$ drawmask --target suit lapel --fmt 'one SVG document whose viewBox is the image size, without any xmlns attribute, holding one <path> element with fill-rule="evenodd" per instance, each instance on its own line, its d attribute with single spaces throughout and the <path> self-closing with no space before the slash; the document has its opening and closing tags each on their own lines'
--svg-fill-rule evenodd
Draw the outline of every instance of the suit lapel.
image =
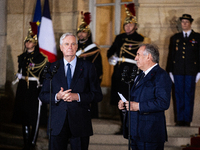
<svg viewBox="0 0 200 150">
<path fill-rule="evenodd" d="M 83 62 L 78 58 L 77 57 L 77 61 L 74 73 L 71 83 L 71 89 L 73 89 L 73 88 L 76 84 L 76 83 L 80 77 L 81 73 L 82 74 L 84 67 L 83 66 Z"/>
<path fill-rule="evenodd" d="M 147 81 L 152 79 L 151 78 L 155 75 L 156 70 L 159 68 L 159 65 L 155 66 L 143 79 L 138 83 L 138 86 L 137 84 L 135 88 L 138 88 L 139 87 Z"/>
<path fill-rule="evenodd" d="M 65 74 L 64 63 L 62 58 L 60 61 L 60 65 L 59 69 L 57 73 L 57 75 L 59 78 L 61 84 L 65 91 L 66 89 L 67 91 L 67 80 Z"/>
</svg>

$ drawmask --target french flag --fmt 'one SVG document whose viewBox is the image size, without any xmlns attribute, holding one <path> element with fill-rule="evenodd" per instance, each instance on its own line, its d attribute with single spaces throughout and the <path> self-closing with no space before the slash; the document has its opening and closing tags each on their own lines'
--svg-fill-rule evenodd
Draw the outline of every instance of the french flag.
<svg viewBox="0 0 200 150">
<path fill-rule="evenodd" d="M 57 53 L 56 48 L 56 44 L 54 35 L 52 22 L 50 14 L 49 4 L 48 0 L 45 0 L 43 11 L 43 15 L 41 21 L 39 36 L 39 44 L 40 52 L 47 56 L 49 61 L 51 63 L 56 61 Z"/>
</svg>

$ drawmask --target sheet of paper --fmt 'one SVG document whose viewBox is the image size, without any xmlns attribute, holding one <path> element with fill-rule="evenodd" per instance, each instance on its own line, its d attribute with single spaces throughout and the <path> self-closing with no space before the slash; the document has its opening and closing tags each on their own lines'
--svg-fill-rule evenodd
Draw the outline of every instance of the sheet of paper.
<svg viewBox="0 0 200 150">
<path fill-rule="evenodd" d="M 127 101 L 125 97 L 120 93 L 118 91 L 118 94 L 123 102 L 126 102 Z"/>
</svg>

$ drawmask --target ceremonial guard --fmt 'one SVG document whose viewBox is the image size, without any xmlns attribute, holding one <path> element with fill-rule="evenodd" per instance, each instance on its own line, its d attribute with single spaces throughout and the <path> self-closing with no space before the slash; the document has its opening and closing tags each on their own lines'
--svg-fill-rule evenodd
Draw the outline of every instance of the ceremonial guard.
<svg viewBox="0 0 200 150">
<path fill-rule="evenodd" d="M 132 4 L 125 5 L 126 13 L 126 17 L 123 24 L 123 28 L 125 31 L 125 33 L 120 34 L 116 36 L 114 42 L 110 48 L 107 52 L 107 57 L 111 65 L 115 65 L 114 67 L 114 71 L 112 76 L 111 95 L 111 102 L 110 100 L 111 105 L 117 105 L 120 98 L 118 95 L 118 92 L 122 94 L 127 100 L 128 98 L 128 84 L 127 84 L 122 81 L 121 82 L 122 77 L 121 75 L 125 66 L 128 66 L 131 71 L 134 65 L 136 65 L 135 56 L 140 44 L 144 42 L 146 43 L 150 43 L 150 39 L 146 38 L 141 35 L 137 33 L 137 23 L 135 14 L 134 3 L 130 3 Z M 121 118 L 121 122 L 122 120 L 122 113 L 120 111 Z M 119 133 L 120 134 L 122 133 L 122 129 Z"/>
<path fill-rule="evenodd" d="M 189 126 L 192 121 L 194 101 L 195 91 L 195 85 L 198 81 L 200 77 L 200 34 L 192 30 L 191 27 L 193 20 L 193 18 L 188 14 L 184 14 L 179 18 L 181 22 L 182 31 L 172 36 L 170 41 L 169 52 L 168 62 L 167 69 L 173 82 L 175 86 L 176 108 L 177 111 L 176 126 Z"/>
<path fill-rule="evenodd" d="M 14 84 L 18 82 L 19 82 L 17 88 L 15 102 L 13 117 L 13 122 L 22 124 L 24 143 L 24 149 L 22 150 L 29 150 L 30 148 L 35 146 L 37 137 L 39 121 L 40 111 L 40 107 L 39 107 L 41 104 L 39 100 L 38 101 L 38 96 L 40 91 L 41 83 L 41 76 L 44 68 L 48 60 L 46 57 L 39 52 L 39 47 L 37 43 L 37 26 L 35 22 L 30 22 L 31 27 L 28 32 L 28 34 L 24 41 L 24 47 L 25 45 L 24 52 L 20 55 L 18 57 L 18 72 L 16 75 L 16 80 L 12 82 Z"/>
<path fill-rule="evenodd" d="M 81 16 L 82 22 L 77 31 L 78 43 L 78 49 L 76 53 L 76 55 L 80 58 L 84 60 L 90 61 L 90 62 L 94 63 L 96 70 L 96 71 L 99 81 L 100 84 L 102 80 L 102 73 L 103 75 L 102 66 L 102 59 L 100 50 L 98 46 L 92 41 L 92 37 L 89 25 L 91 20 L 90 19 L 91 17 L 89 12 L 84 12 L 86 13 L 81 12 Z M 98 118 L 98 104 L 97 102 L 93 102 L 91 105 L 91 112 L 92 118 Z"/>
</svg>

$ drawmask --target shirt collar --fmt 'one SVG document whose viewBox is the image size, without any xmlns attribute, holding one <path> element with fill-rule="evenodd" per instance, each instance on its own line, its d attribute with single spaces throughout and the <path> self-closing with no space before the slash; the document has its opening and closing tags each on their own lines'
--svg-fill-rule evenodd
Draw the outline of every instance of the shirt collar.
<svg viewBox="0 0 200 150">
<path fill-rule="evenodd" d="M 145 74 L 145 76 L 157 65 L 159 64 L 157 63 L 151 67 L 144 72 Z"/>
<path fill-rule="evenodd" d="M 190 33 L 191 35 L 192 30 L 190 30 L 187 32 L 183 31 L 183 35 L 185 38 L 185 33 L 187 33 L 187 37 L 189 37 Z"/>
<path fill-rule="evenodd" d="M 77 57 L 75 55 L 75 58 L 70 62 L 68 62 L 68 61 L 64 59 L 64 56 L 63 58 L 65 67 L 68 63 L 73 67 L 75 67 L 77 61 Z"/>
</svg>

